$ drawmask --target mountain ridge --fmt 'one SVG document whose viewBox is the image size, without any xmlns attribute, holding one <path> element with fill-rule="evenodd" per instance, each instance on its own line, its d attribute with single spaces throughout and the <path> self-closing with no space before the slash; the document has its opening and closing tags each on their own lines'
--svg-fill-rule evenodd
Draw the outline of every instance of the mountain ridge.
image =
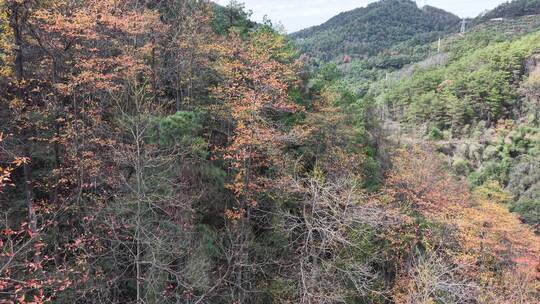
<svg viewBox="0 0 540 304">
<path fill-rule="evenodd" d="M 406 0 L 382 0 L 360 8 L 338 14 L 323 24 L 302 30 L 290 35 L 304 52 L 323 60 L 332 60 L 345 55 L 356 57 L 371 56 L 386 50 L 399 43 L 424 35 L 428 34 L 434 38 L 440 34 L 459 30 L 460 17 L 438 8 L 427 6 L 420 8 L 414 1 Z"/>
<path fill-rule="evenodd" d="M 506 2 L 498 6 L 493 9 L 488 11 L 481 15 L 476 18 L 479 21 L 484 21 L 492 19 L 501 18 L 511 18 L 540 14 L 540 0 L 513 0 L 515 1 Z"/>
</svg>

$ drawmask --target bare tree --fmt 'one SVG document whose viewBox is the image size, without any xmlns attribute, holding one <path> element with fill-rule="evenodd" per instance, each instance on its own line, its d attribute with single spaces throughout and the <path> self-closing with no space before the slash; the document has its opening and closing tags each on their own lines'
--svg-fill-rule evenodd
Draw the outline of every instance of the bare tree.
<svg viewBox="0 0 540 304">
<path fill-rule="evenodd" d="M 478 286 L 473 282 L 469 282 L 465 279 L 461 277 L 461 272 L 458 266 L 450 264 L 448 260 L 433 253 L 418 256 L 413 259 L 411 267 L 409 269 L 408 277 L 410 281 L 405 303 L 410 304 L 449 303 L 477 303 Z"/>
<path fill-rule="evenodd" d="M 284 228 L 289 234 L 290 245 L 294 250 L 292 279 L 297 282 L 297 294 L 296 303 L 346 303 L 346 296 L 352 294 L 356 297 L 363 297 L 372 291 L 373 283 L 379 278 L 377 273 L 370 265 L 378 257 L 374 256 L 367 258 L 359 240 L 369 229 L 391 224 L 395 220 L 385 215 L 381 208 L 368 203 L 364 196 L 360 193 L 356 178 L 349 173 L 329 180 L 321 176 L 315 176 L 291 180 L 295 192 L 303 197 L 297 210 L 282 213 L 284 220 Z"/>
<path fill-rule="evenodd" d="M 129 83 L 124 94 L 115 97 L 115 110 L 117 119 L 111 131 L 113 136 L 111 160 L 119 167 L 113 177 L 117 182 L 113 198 L 95 215 L 97 226 L 88 226 L 88 230 L 99 236 L 98 243 L 103 244 L 105 249 L 98 255 L 93 256 L 97 265 L 110 265 L 106 272 L 107 277 L 99 280 L 98 293 L 89 290 L 84 296 L 91 302 L 98 302 L 103 298 L 112 298 L 122 296 L 116 293 L 127 285 L 133 287 L 133 298 L 126 294 L 122 302 L 139 303 L 201 303 L 215 288 L 211 285 L 214 280 L 210 259 L 205 251 L 202 241 L 194 226 L 194 212 L 191 206 L 200 194 L 197 189 L 192 189 L 188 178 L 182 176 L 184 168 L 194 161 L 191 157 L 198 142 L 192 142 L 187 139 L 171 137 L 171 141 L 165 139 L 167 130 L 162 129 L 160 122 L 166 116 L 151 94 L 149 87 L 143 84 Z M 99 266 L 95 271 L 104 271 L 103 266 Z"/>
</svg>

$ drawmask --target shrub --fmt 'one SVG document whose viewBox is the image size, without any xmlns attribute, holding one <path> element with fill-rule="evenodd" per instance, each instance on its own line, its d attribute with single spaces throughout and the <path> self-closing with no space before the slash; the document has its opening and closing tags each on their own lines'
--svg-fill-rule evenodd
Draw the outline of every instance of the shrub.
<svg viewBox="0 0 540 304">
<path fill-rule="evenodd" d="M 535 227 L 537 233 L 540 233 L 540 199 L 537 198 L 536 200 L 526 200 L 516 203 L 511 209 L 512 212 L 518 213 L 525 222 Z M 539 196 L 537 190 L 537 197 Z"/>
<path fill-rule="evenodd" d="M 432 127 L 429 131 L 428 134 L 428 138 L 434 140 L 442 140 L 444 137 L 444 135 L 442 131 L 436 127 Z"/>
<path fill-rule="evenodd" d="M 502 183 L 506 180 L 507 166 L 504 162 L 498 162 L 492 161 L 494 162 L 489 162 L 485 163 L 481 169 L 471 174 L 469 178 L 471 185 L 477 187 L 482 185 L 490 180 L 494 180 Z"/>
<path fill-rule="evenodd" d="M 461 158 L 456 158 L 453 162 L 452 167 L 456 174 L 463 176 L 467 176 L 470 174 L 471 170 L 471 166 L 469 162 L 468 161 Z"/>
<path fill-rule="evenodd" d="M 489 180 L 481 186 L 476 189 L 475 194 L 482 199 L 494 203 L 502 204 L 506 204 L 510 203 L 512 199 L 511 194 L 507 192 L 503 189 L 498 181 L 493 180 Z"/>
</svg>

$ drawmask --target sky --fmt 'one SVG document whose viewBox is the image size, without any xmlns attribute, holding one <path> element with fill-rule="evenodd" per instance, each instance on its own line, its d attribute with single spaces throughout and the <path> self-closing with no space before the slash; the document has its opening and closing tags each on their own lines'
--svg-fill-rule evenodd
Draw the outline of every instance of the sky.
<svg viewBox="0 0 540 304">
<path fill-rule="evenodd" d="M 304 28 L 320 24 L 341 12 L 364 6 L 376 0 L 238 0 L 244 2 L 247 8 L 253 12 L 252 19 L 260 22 L 266 14 L 274 23 L 280 22 L 288 32 L 294 32 Z M 485 10 L 491 9 L 502 3 L 509 1 L 507 0 L 417 0 L 418 4 L 421 6 L 425 4 L 444 9 L 461 17 L 475 17 Z M 215 0 L 220 4 L 226 4 L 231 0 Z"/>
</svg>

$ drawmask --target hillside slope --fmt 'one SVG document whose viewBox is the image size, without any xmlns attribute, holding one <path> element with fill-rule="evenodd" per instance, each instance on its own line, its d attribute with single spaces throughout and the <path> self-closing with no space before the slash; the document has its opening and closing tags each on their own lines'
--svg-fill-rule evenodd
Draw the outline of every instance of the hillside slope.
<svg viewBox="0 0 540 304">
<path fill-rule="evenodd" d="M 540 14 L 540 0 L 515 0 L 510 2 L 504 3 L 482 15 L 478 19 L 482 21 L 497 18 L 511 18 L 530 15 Z"/>
<path fill-rule="evenodd" d="M 422 66 L 418 65 L 371 86 L 369 96 L 373 97 L 385 112 L 384 116 L 401 122 L 401 136 L 410 141 L 417 143 L 412 137 L 422 137 L 432 140 L 431 144 L 450 156 L 456 174 L 469 177 L 472 187 L 487 187 L 506 197 L 505 202 L 521 215 L 523 220 L 537 227 L 540 223 L 540 165 L 538 161 L 540 148 L 539 102 L 540 72 L 540 34 L 538 30 L 529 34 L 510 37 L 506 32 L 498 36 L 489 31 L 480 30 L 455 40 L 448 40 L 447 60 L 436 64 Z"/>
<path fill-rule="evenodd" d="M 346 55 L 354 58 L 375 55 L 397 44 L 414 38 L 420 41 L 432 41 L 444 33 L 458 30 L 459 17 L 437 8 L 427 6 L 420 9 L 415 2 L 408 0 L 383 0 L 364 7 L 342 13 L 338 15 L 321 25 L 306 29 L 291 35 L 303 51 L 317 58 L 324 60 L 331 60 Z"/>
</svg>

